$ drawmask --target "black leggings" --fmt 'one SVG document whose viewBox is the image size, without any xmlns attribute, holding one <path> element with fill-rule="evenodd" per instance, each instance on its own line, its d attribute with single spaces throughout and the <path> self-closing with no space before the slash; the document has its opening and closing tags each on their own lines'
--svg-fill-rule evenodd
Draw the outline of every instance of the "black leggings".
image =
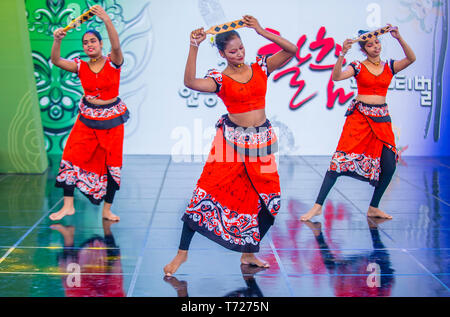
<svg viewBox="0 0 450 317">
<path fill-rule="evenodd" d="M 381 199 L 391 180 L 396 168 L 395 154 L 385 146 L 383 146 L 380 161 L 381 171 L 378 186 L 375 188 L 370 205 L 370 206 L 377 208 Z M 316 202 L 318 204 L 322 206 L 329 192 L 335 183 L 337 178 L 341 174 L 334 173 L 327 171 L 318 196 Z"/>
<path fill-rule="evenodd" d="M 108 171 L 107 176 L 107 185 L 106 194 L 103 200 L 107 203 L 112 204 L 114 199 L 115 194 L 117 189 L 116 190 L 117 187 L 113 178 Z M 74 195 L 74 187 L 70 187 L 72 188 L 64 188 L 64 196 L 71 197 L 75 196 Z"/>
<path fill-rule="evenodd" d="M 274 220 L 273 216 L 270 213 L 265 206 L 264 202 L 260 198 L 260 201 L 263 207 L 258 216 L 259 227 L 260 237 L 261 241 L 269 229 L 272 224 L 273 226 Z M 196 230 L 191 229 L 188 224 L 184 222 L 180 241 L 179 250 L 188 250 L 193 236 Z"/>
</svg>

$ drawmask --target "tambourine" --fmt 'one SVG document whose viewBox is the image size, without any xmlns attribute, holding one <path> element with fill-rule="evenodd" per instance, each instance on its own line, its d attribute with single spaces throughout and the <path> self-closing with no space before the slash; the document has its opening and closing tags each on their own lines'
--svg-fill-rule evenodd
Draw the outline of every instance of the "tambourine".
<svg viewBox="0 0 450 317">
<path fill-rule="evenodd" d="M 386 26 L 381 28 L 374 31 L 368 32 L 363 34 L 358 37 L 353 39 L 352 42 L 353 43 L 361 41 L 366 41 L 368 40 L 387 33 L 393 29 L 395 28 L 393 27 L 388 25 Z"/>
<path fill-rule="evenodd" d="M 88 11 L 81 15 L 75 19 L 74 19 L 62 30 L 65 32 L 66 32 L 71 29 L 73 29 L 77 27 L 83 23 L 87 21 L 94 16 L 94 12 L 93 14 L 90 9 Z"/>
</svg>

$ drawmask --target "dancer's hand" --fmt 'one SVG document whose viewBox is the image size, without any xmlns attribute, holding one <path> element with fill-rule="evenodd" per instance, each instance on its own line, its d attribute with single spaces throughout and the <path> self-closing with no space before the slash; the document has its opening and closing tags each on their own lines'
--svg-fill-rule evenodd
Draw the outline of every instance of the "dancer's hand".
<svg viewBox="0 0 450 317">
<path fill-rule="evenodd" d="M 387 25 L 390 26 L 390 31 L 389 29 L 391 36 L 392 34 L 392 37 L 398 40 L 401 36 L 399 32 L 398 26 L 393 26 L 390 24 Z"/>
<path fill-rule="evenodd" d="M 190 35 L 190 43 L 193 47 L 194 46 L 198 47 L 202 41 L 203 42 L 206 38 L 206 34 L 203 28 L 198 28 L 200 29 L 193 30 Z"/>
<path fill-rule="evenodd" d="M 55 40 L 57 41 L 61 41 L 66 35 L 67 34 L 64 30 L 63 28 L 58 28 L 58 29 L 54 31 L 53 35 Z"/>
<path fill-rule="evenodd" d="M 249 15 L 245 15 L 244 17 L 243 15 L 243 21 L 244 23 L 247 27 L 255 29 L 255 31 L 259 34 L 261 34 L 264 30 L 261 26 L 258 21 L 255 17 Z"/>
<path fill-rule="evenodd" d="M 345 55 L 351 47 L 353 43 L 353 40 L 351 39 L 347 39 L 343 42 L 342 49 L 342 54 Z"/>
<path fill-rule="evenodd" d="M 109 15 L 106 12 L 100 5 L 93 5 L 95 6 L 91 7 L 91 12 L 97 16 L 104 22 L 110 19 Z"/>
</svg>

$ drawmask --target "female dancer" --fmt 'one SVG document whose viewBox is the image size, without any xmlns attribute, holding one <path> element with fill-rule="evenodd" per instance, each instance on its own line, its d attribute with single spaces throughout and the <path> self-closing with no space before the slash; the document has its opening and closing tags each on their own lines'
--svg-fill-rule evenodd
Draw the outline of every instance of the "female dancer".
<svg viewBox="0 0 450 317">
<path fill-rule="evenodd" d="M 63 154 L 58 175 L 56 179 L 56 186 L 64 189 L 64 205 L 58 212 L 52 213 L 49 217 L 52 221 L 61 220 L 65 215 L 74 215 L 74 192 L 75 186 L 95 204 L 99 204 L 104 198 L 103 218 L 119 222 L 119 217 L 111 212 L 111 207 L 116 190 L 120 188 L 120 176 L 122 161 L 124 130 L 123 124 L 127 121 L 129 115 L 126 105 L 118 98 L 121 67 L 123 60 L 118 34 L 109 17 L 102 7 L 94 6 L 91 11 L 100 18 L 105 24 L 111 44 L 111 53 L 106 58 L 102 53 L 103 42 L 100 34 L 96 31 L 90 30 L 85 33 L 82 39 L 83 50 L 90 59 L 87 63 L 77 58 L 73 61 L 60 58 L 60 49 L 61 41 L 66 35 L 62 28 L 54 31 L 54 40 L 51 56 L 51 60 L 54 65 L 71 72 L 78 74 L 85 93 L 79 105 L 79 115 L 69 136 Z"/>
<path fill-rule="evenodd" d="M 69 268 L 78 265 L 80 274 L 78 280 L 73 278 L 67 278 L 66 274 L 62 275 L 62 281 L 66 297 L 125 297 L 126 295 L 124 291 L 120 249 L 115 240 L 110 226 L 115 222 L 109 220 L 103 219 L 102 223 L 103 227 L 103 237 L 95 234 L 78 246 L 75 246 L 75 227 L 71 226 L 64 226 L 58 223 L 51 225 L 51 229 L 58 231 L 62 236 L 64 240 L 64 247 L 61 252 L 57 257 L 59 267 L 62 273 L 74 272 Z"/>
<path fill-rule="evenodd" d="M 254 17 L 247 15 L 242 18 L 248 28 L 252 28 L 260 35 L 280 46 L 283 50 L 269 57 L 257 58 L 257 62 L 250 65 L 245 65 L 245 49 L 238 33 L 234 31 L 218 34 L 215 41 L 221 56 L 227 60 L 227 66 L 223 72 L 213 69 L 203 78 L 196 78 L 196 61 L 199 45 L 207 37 L 203 29 L 192 31 L 190 39 L 190 49 L 185 70 L 184 82 L 187 87 L 202 92 L 215 92 L 222 99 L 228 110 L 228 114 L 223 115 L 216 124 L 217 130 L 210 153 L 191 200 L 182 218 L 184 222 L 178 254 L 163 270 L 167 276 L 174 274 L 180 265 L 187 260 L 188 248 L 193 235 L 196 231 L 226 248 L 242 253 L 241 262 L 268 268 L 268 264 L 256 258 L 254 253 L 259 251 L 259 242 L 272 224 L 280 206 L 280 184 L 274 154 L 277 140 L 271 125 L 265 114 L 265 98 L 268 76 L 296 53 L 297 47 L 290 42 L 263 29 Z"/>
<path fill-rule="evenodd" d="M 390 32 L 393 37 L 397 39 L 405 54 L 405 58 L 397 61 L 392 60 L 384 62 L 380 60 L 381 44 L 377 37 L 364 42 L 359 42 L 362 52 L 368 57 L 363 62 L 354 61 L 342 72 L 343 57 L 352 46 L 352 40 L 348 39 L 344 41 L 342 51 L 333 69 L 332 78 L 335 82 L 355 76 L 358 88 L 358 95 L 351 103 L 346 113 L 346 119 L 336 151 L 333 155 L 315 204 L 307 213 L 301 216 L 301 221 L 306 221 L 313 217 L 321 214 L 325 198 L 340 175 L 348 175 L 367 182 L 376 187 L 366 216 L 393 219 L 378 208 L 379 202 L 389 183 L 394 173 L 397 159 L 397 152 L 386 100 L 386 94 L 393 75 L 404 69 L 414 62 L 416 58 L 414 53 L 401 36 L 397 27 L 392 27 Z M 366 33 L 360 30 L 360 34 Z"/>
</svg>

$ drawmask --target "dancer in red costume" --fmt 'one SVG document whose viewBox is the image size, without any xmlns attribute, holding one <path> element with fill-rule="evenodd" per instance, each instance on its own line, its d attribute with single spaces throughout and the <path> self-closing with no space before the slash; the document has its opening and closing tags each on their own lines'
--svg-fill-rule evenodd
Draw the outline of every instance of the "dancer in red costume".
<svg viewBox="0 0 450 317">
<path fill-rule="evenodd" d="M 75 247 L 75 227 L 71 226 L 64 226 L 58 223 L 51 225 L 51 229 L 58 231 L 62 236 L 64 240 L 64 247 L 58 257 L 58 262 L 60 270 L 62 274 L 62 281 L 66 297 L 125 297 L 124 287 L 123 283 L 124 277 L 121 262 L 120 248 L 116 243 L 111 228 L 113 221 L 103 219 L 102 223 L 103 227 L 103 237 L 96 234 L 87 240 L 79 246 Z"/>
<path fill-rule="evenodd" d="M 102 7 L 94 6 L 91 11 L 100 18 L 105 24 L 111 44 L 111 53 L 107 56 L 103 56 L 102 51 L 103 44 L 101 36 L 97 31 L 89 30 L 83 36 L 82 41 L 84 52 L 91 59 L 87 62 L 79 59 L 67 60 L 60 57 L 60 49 L 61 41 L 67 34 L 61 29 L 57 29 L 54 33 L 54 43 L 52 49 L 51 60 L 54 65 L 64 70 L 78 74 L 85 94 L 80 102 L 79 109 L 80 113 L 73 127 L 66 144 L 56 181 L 56 186 L 64 189 L 64 206 L 57 212 L 53 213 L 49 216 L 51 220 L 56 221 L 62 219 L 65 215 L 74 215 L 74 189 L 78 188 L 92 203 L 99 204 L 104 199 L 103 218 L 119 222 L 119 217 L 111 212 L 111 207 L 115 192 L 120 188 L 124 131 L 124 123 L 128 120 L 129 115 L 126 105 L 118 98 L 121 67 L 123 60 L 118 34 L 109 17 Z"/>
<path fill-rule="evenodd" d="M 222 116 L 216 124 L 217 130 L 210 153 L 191 200 L 182 218 L 184 224 L 178 254 L 163 270 L 167 276 L 174 274 L 180 265 L 186 261 L 190 242 L 195 231 L 229 249 L 242 253 L 241 263 L 267 267 L 269 265 L 255 257 L 254 253 L 258 252 L 261 239 L 273 223 L 280 206 L 280 184 L 274 155 L 277 144 L 277 138 L 270 123 L 265 114 L 265 99 L 268 76 L 296 53 L 297 47 L 285 39 L 267 31 L 261 27 L 256 18 L 247 15 L 242 19 L 247 27 L 252 28 L 260 35 L 280 46 L 282 50 L 273 56 L 257 58 L 256 63 L 249 65 L 245 64 L 245 49 L 238 33 L 234 31 L 218 34 L 215 41 L 221 56 L 227 60 L 227 67 L 221 72 L 214 69 L 209 71 L 204 79 L 196 78 L 196 61 L 199 44 L 205 40 L 206 35 L 203 29 L 192 31 L 190 39 L 190 49 L 185 71 L 185 85 L 192 89 L 203 92 L 215 92 L 223 101 L 229 113 Z"/>
<path fill-rule="evenodd" d="M 395 271 L 392 266 L 389 252 L 381 240 L 378 226 L 389 219 L 384 218 L 367 218 L 371 238 L 373 247 L 373 251 L 356 251 L 352 254 L 342 254 L 337 250 L 330 248 L 321 230 L 322 226 L 321 222 L 316 222 L 306 221 L 305 223 L 312 231 L 318 244 L 320 255 L 329 277 L 330 284 L 335 296 L 342 297 L 386 297 L 391 296 L 393 287 L 395 283 Z M 320 268 L 322 265 L 313 260 L 309 267 Z"/>
<path fill-rule="evenodd" d="M 332 78 L 335 82 L 355 76 L 358 88 L 358 95 L 351 103 L 346 113 L 346 119 L 336 151 L 333 155 L 315 204 L 307 213 L 301 216 L 301 220 L 305 221 L 322 213 L 322 206 L 327 195 L 340 175 L 348 175 L 367 182 L 376 187 L 366 216 L 392 219 L 392 217 L 378 208 L 379 203 L 394 173 L 398 156 L 386 99 L 387 91 L 393 76 L 413 63 L 416 58 L 412 50 L 401 36 L 397 27 L 392 27 L 390 32 L 393 38 L 397 39 L 405 54 L 404 58 L 400 60 L 380 61 L 381 43 L 376 37 L 364 42 L 359 42 L 362 52 L 368 57 L 363 62 L 354 61 L 342 72 L 342 67 L 344 56 L 352 46 L 352 40 L 348 39 L 344 41 L 342 51 L 333 69 Z"/>
</svg>

